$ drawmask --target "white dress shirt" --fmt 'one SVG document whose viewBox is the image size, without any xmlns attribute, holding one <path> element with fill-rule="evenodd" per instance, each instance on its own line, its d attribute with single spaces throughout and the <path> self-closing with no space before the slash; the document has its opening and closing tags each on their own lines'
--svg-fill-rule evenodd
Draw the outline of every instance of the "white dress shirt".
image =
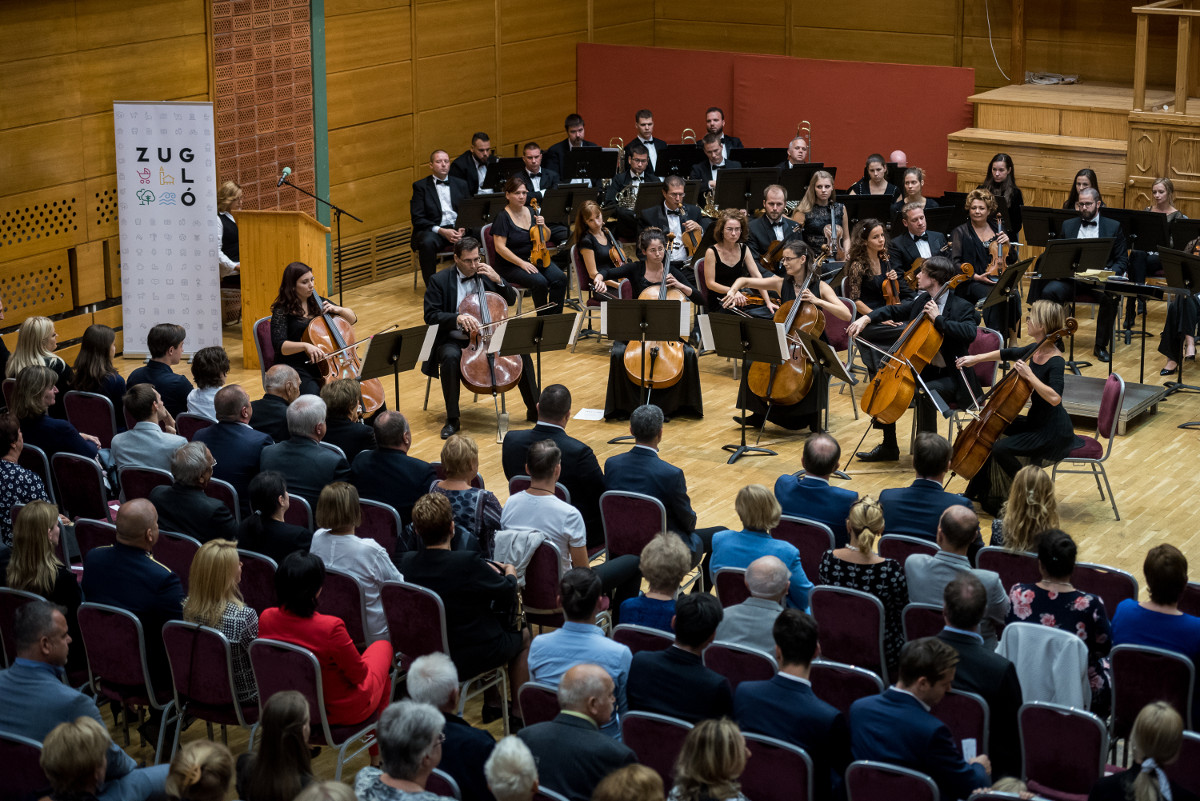
<svg viewBox="0 0 1200 801">
<path fill-rule="evenodd" d="M 380 595 L 380 585 L 386 581 L 402 581 L 403 577 L 391 560 L 383 546 L 373 540 L 352 535 L 335 535 L 325 528 L 316 530 L 313 536 L 310 552 L 320 557 L 326 566 L 346 573 L 353 577 L 363 590 L 365 603 L 364 632 L 368 643 L 388 639 L 389 633 Z"/>
<path fill-rule="evenodd" d="M 648 140 L 639 138 L 638 141 L 647 148 L 650 168 L 652 170 L 656 169 L 657 152 L 652 139 Z"/>
<path fill-rule="evenodd" d="M 449 179 L 439 179 L 433 175 L 436 190 L 442 214 L 440 224 L 433 227 L 433 232 L 436 234 L 439 228 L 452 228 L 456 222 L 457 216 L 457 212 L 453 209 L 449 183 Z"/>
</svg>

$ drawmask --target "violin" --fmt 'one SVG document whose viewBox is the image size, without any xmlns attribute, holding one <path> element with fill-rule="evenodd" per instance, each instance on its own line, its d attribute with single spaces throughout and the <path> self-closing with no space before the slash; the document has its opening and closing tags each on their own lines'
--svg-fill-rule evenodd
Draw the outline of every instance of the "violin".
<svg viewBox="0 0 1200 801">
<path fill-rule="evenodd" d="M 781 257 L 784 244 L 783 240 L 773 240 L 759 260 L 760 265 L 772 274 L 776 274 Z"/>
<path fill-rule="evenodd" d="M 861 402 L 862 411 L 880 423 L 895 423 L 910 406 L 916 391 L 916 379 L 908 363 L 919 373 L 935 358 L 944 339 L 928 315 L 923 313 L 910 322 L 888 352 L 894 358 L 887 358 L 865 390 Z M 932 300 L 937 301 L 973 275 L 971 268 L 964 263 L 961 273 L 949 280 Z"/>
<path fill-rule="evenodd" d="M 615 267 L 620 267 L 627 263 L 628 260 L 618 242 L 606 226 L 603 230 L 609 244 L 608 249 L 609 259 Z"/>
<path fill-rule="evenodd" d="M 701 240 L 701 234 L 694 231 L 689 231 L 684 227 L 687 220 L 686 203 L 681 203 L 679 208 L 682 239 L 689 260 L 693 257 L 695 252 L 698 248 Z M 670 253 L 670 247 L 668 247 L 668 257 Z"/>
<path fill-rule="evenodd" d="M 950 465 L 954 472 L 970 481 L 976 475 L 988 458 L 996 442 L 1021 411 L 1033 393 L 1032 385 L 1015 370 L 1012 370 L 987 393 L 982 409 L 955 439 Z M 1073 335 L 1079 326 L 1075 318 L 1067 318 L 1064 328 L 1047 334 L 1038 344 L 1038 348 L 1047 341 L 1057 341 L 1060 337 Z"/>
<path fill-rule="evenodd" d="M 989 247 L 990 261 L 985 273 L 990 278 L 994 280 L 1002 274 L 1006 266 L 999 241 L 998 241 L 1003 232 L 1003 221 L 1001 215 L 997 213 L 998 232 L 986 243 Z"/>
<path fill-rule="evenodd" d="M 644 341 L 632 340 L 627 344 L 623 358 L 626 374 L 635 385 L 652 389 L 668 388 L 678 383 L 682 376 L 684 364 L 684 344 L 678 340 L 662 341 Z M 687 303 L 687 299 L 678 288 L 668 287 L 669 265 L 664 259 L 661 282 L 646 287 L 638 296 L 638 300 L 676 300 Z M 668 254 L 673 244 L 674 234 L 666 234 Z M 646 367 L 644 382 L 642 378 L 643 363 Z"/>
<path fill-rule="evenodd" d="M 823 313 L 811 302 L 800 300 L 804 292 L 809 289 L 815 275 L 819 274 L 814 265 L 808 273 L 795 298 L 782 304 L 774 315 L 774 322 L 783 324 L 789 345 L 789 360 L 781 365 L 766 364 L 759 362 L 752 363 L 747 371 L 747 385 L 750 391 L 765 402 L 780 405 L 792 405 L 799 402 L 808 394 L 813 382 L 813 370 L 808 354 L 794 332 L 803 331 L 812 337 L 819 337 L 824 330 L 825 320 Z"/>
<path fill-rule="evenodd" d="M 906 282 L 913 291 L 917 290 L 918 286 L 918 275 L 922 266 L 926 260 L 924 257 L 919 257 L 912 262 L 912 266 L 905 272 L 904 277 Z M 938 250 L 938 255 L 947 255 L 950 251 L 951 247 L 951 243 L 948 239 L 945 244 Z"/>
<path fill-rule="evenodd" d="M 530 228 L 529 232 L 531 243 L 530 262 L 539 269 L 544 270 L 550 266 L 551 260 L 548 245 L 550 238 L 550 232 L 547 226 L 534 224 Z M 532 213 L 535 218 L 540 215 L 539 201 L 534 197 L 530 202 Z"/>
<path fill-rule="evenodd" d="M 901 302 L 900 290 L 898 280 L 884 278 L 882 289 L 886 305 L 892 306 L 897 305 Z M 881 274 L 885 275 L 890 269 L 890 263 L 886 251 L 879 254 Z"/>
<path fill-rule="evenodd" d="M 512 389 L 521 379 L 523 363 L 521 357 L 516 355 L 502 356 L 487 353 L 491 339 L 493 327 L 508 318 L 508 303 L 500 294 L 484 290 L 483 281 L 476 281 L 476 290 L 466 296 L 456 309 L 459 314 L 467 314 L 479 321 L 479 329 L 471 333 L 469 344 L 463 348 L 460 358 L 460 377 L 464 386 L 476 394 L 490 394 L 494 396 Z"/>
<path fill-rule="evenodd" d="M 380 379 L 360 380 L 362 365 L 357 350 L 353 325 L 342 317 L 328 313 L 322 313 L 309 322 L 301 338 L 303 342 L 317 346 L 326 356 L 315 362 L 320 372 L 322 385 L 341 379 L 352 379 L 360 381 L 362 400 L 361 408 L 364 416 L 368 417 L 376 413 L 386 403 L 384 390 Z"/>
</svg>

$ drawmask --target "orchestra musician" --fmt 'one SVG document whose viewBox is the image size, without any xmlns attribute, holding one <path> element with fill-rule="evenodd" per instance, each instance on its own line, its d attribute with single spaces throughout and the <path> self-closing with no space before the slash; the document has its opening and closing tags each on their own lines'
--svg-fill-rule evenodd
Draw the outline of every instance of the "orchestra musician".
<svg viewBox="0 0 1200 801">
<path fill-rule="evenodd" d="M 732 283 L 742 277 L 762 278 L 761 273 L 747 245 L 747 213 L 741 209 L 726 208 L 721 210 L 715 222 L 716 232 L 714 244 L 706 250 L 702 267 L 708 312 L 713 313 L 729 313 L 724 301 Z M 746 312 L 759 317 L 771 317 L 777 307 L 770 299 L 766 290 L 759 289 L 758 293 L 764 303 L 747 307 L 748 298 L 740 292 L 731 296 L 729 305 L 743 307 Z"/>
<path fill-rule="evenodd" d="M 736 169 L 741 167 L 740 163 L 728 158 L 721 143 L 721 138 L 718 134 L 708 133 L 700 140 L 706 159 L 693 165 L 689 179 L 706 181 L 709 189 L 715 186 L 717 176 L 719 169 Z"/>
<path fill-rule="evenodd" d="M 631 283 L 634 297 L 639 297 L 644 289 L 662 284 L 664 268 L 668 271 L 666 279 L 667 288 L 679 290 L 692 303 L 700 302 L 700 293 L 678 268 L 665 266 L 666 238 L 662 230 L 652 227 L 644 230 L 639 237 L 638 248 L 643 255 L 643 260 L 629 262 L 619 267 L 601 268 L 593 279 L 592 287 L 595 292 L 608 292 L 606 281 L 617 282 L 627 278 Z M 678 414 L 703 417 L 703 406 L 696 352 L 688 343 L 682 343 L 683 357 L 682 377 L 672 387 L 652 389 L 649 402 L 660 408 L 667 418 Z M 610 358 L 610 368 L 604 416 L 607 420 L 627 418 L 642 402 L 642 387 L 628 376 L 623 360 L 628 342 L 615 341 L 613 345 Z"/>
<path fill-rule="evenodd" d="M 1072 187 L 1062 209 L 1074 211 L 1081 191 L 1085 189 L 1095 189 L 1099 194 L 1100 190 L 1097 174 L 1091 168 L 1083 168 L 1078 171 L 1074 177 Z M 1106 205 L 1101 197 L 1100 204 L 1102 208 Z"/>
<path fill-rule="evenodd" d="M 431 154 L 429 163 L 431 175 L 413 183 L 410 204 L 412 227 L 410 247 L 417 252 L 421 273 L 427 285 L 437 266 L 437 255 L 443 248 L 450 247 L 464 235 L 477 237 L 477 233 L 456 225 L 458 203 L 471 194 L 466 180 L 450 175 L 450 158 L 445 150 L 436 150 Z"/>
<path fill-rule="evenodd" d="M 1168 304 L 1165 323 L 1157 350 L 1169 359 L 1159 375 L 1168 375 L 1178 370 L 1181 357 L 1193 362 L 1196 357 L 1196 341 L 1197 325 L 1200 320 L 1200 304 L 1195 294 L 1189 294 L 1182 297 L 1172 297 Z M 1194 255 L 1200 255 L 1200 237 L 1186 244 L 1185 252 Z"/>
<path fill-rule="evenodd" d="M 888 161 L 891 163 L 895 164 L 900 167 L 907 167 L 907 154 L 903 151 L 898 149 L 893 151 L 889 154 Z"/>
<path fill-rule="evenodd" d="M 998 223 L 990 222 L 996 211 L 996 204 L 988 190 L 975 189 L 968 192 L 965 206 L 969 220 L 951 231 L 952 259 L 956 268 L 965 263 L 972 264 L 975 276 L 956 291 L 975 305 L 986 297 L 998 280 L 986 274 L 992 259 L 990 249 L 993 244 L 998 245 L 1000 254 L 1005 254 L 1009 236 Z M 1008 304 L 996 304 L 983 310 L 983 319 L 986 326 L 1004 335 L 1015 328 L 1020 311 L 1020 300 L 1013 294 Z"/>
<path fill-rule="evenodd" d="M 977 187 L 990 193 L 997 203 L 1002 199 L 1007 207 L 1007 211 L 1002 220 L 1004 231 L 1011 242 L 1017 242 L 1023 225 L 1022 212 L 1024 203 L 1023 194 L 1016 184 L 1013 162 L 1010 156 L 1004 153 L 997 153 L 992 157 L 986 179 Z M 1012 247 L 1007 255 L 1007 262 L 1012 263 L 1017 260 L 1017 249 Z"/>
<path fill-rule="evenodd" d="M 626 162 L 628 163 L 631 156 L 632 148 L 639 143 L 646 148 L 648 152 L 649 166 L 651 171 L 657 171 L 659 152 L 667 147 L 667 143 L 663 140 L 654 136 L 654 119 L 653 112 L 649 109 L 640 109 L 635 114 L 635 124 L 637 131 L 637 138 L 626 145 L 625 150 Z"/>
<path fill-rule="evenodd" d="M 807 288 L 801 290 L 811 272 L 818 269 L 813 252 L 801 239 L 786 239 L 779 261 L 785 275 L 758 278 L 740 277 L 733 282 L 723 301 L 727 308 L 736 303 L 736 297 L 743 288 L 775 291 L 779 296 L 780 304 L 793 300 L 811 304 L 825 315 L 832 315 L 843 321 L 851 320 L 851 312 L 839 298 L 829 284 L 819 280 L 819 275 L 814 275 Z M 823 391 L 816 382 L 800 403 L 785 405 L 771 404 L 769 411 L 766 401 L 750 392 L 748 386 L 748 369 L 742 369 L 738 406 L 747 410 L 747 417 L 734 417 L 734 422 L 757 428 L 766 420 L 787 429 L 798 430 L 807 426 L 814 434 L 820 430 L 820 409 Z"/>
<path fill-rule="evenodd" d="M 907 271 L 918 258 L 928 258 L 943 251 L 947 243 L 946 237 L 939 232 L 928 230 L 924 206 L 917 202 L 905 203 L 901 210 L 901 220 L 906 232 L 891 238 L 889 245 L 890 257 L 897 271 Z"/>
<path fill-rule="evenodd" d="M 471 196 L 478 194 L 485 181 L 488 166 L 499 161 L 497 157 L 493 155 L 489 135 L 484 132 L 477 132 L 472 135 L 471 147 L 454 160 L 450 168 L 450 174 L 466 182 Z"/>
<path fill-rule="evenodd" d="M 725 133 L 725 116 L 723 110 L 719 107 L 713 106 L 706 109 L 706 133 L 716 135 L 723 148 L 723 157 L 728 159 L 732 151 L 743 148 L 743 144 L 740 138 Z"/>
<path fill-rule="evenodd" d="M 515 175 L 524 182 L 528 191 L 527 201 L 533 199 L 542 200 L 546 191 L 557 187 L 560 183 L 560 174 L 553 169 L 543 165 L 543 154 L 537 142 L 529 142 L 524 145 L 522 153 L 523 169 Z"/>
<path fill-rule="evenodd" d="M 635 141 L 626 148 L 628 169 L 614 177 L 608 187 L 605 198 L 605 205 L 616 205 L 618 193 L 631 186 L 635 200 L 644 185 L 661 183 L 660 177 L 653 173 L 650 167 L 650 159 L 649 150 L 639 141 Z M 633 209 L 618 206 L 615 211 L 618 235 L 631 239 L 636 236 L 637 223 Z"/>
<path fill-rule="evenodd" d="M 778 169 L 790 169 L 807 163 L 809 155 L 809 144 L 807 139 L 802 136 L 797 136 L 790 140 L 787 149 L 787 156 L 785 160 L 778 165 Z"/>
<path fill-rule="evenodd" d="M 337 306 L 316 294 L 313 270 L 303 262 L 292 262 L 284 269 L 278 294 L 271 307 L 270 329 L 273 348 L 276 354 L 276 364 L 286 364 L 295 369 L 299 376 L 301 394 L 319 394 L 323 381 L 318 362 L 326 355 L 318 346 L 304 340 L 304 334 L 309 324 L 321 314 L 330 314 L 340 317 L 352 324 L 358 321 L 355 313 L 349 308 Z"/>
<path fill-rule="evenodd" d="M 582 147 L 597 148 L 598 144 L 585 139 L 585 124 L 583 118 L 575 112 L 565 118 L 564 127 L 568 136 L 546 150 L 545 167 L 560 176 L 564 174 L 568 154 L 571 150 Z"/>
<path fill-rule="evenodd" d="M 852 185 L 849 191 L 850 195 L 886 195 L 894 200 L 899 199 L 901 194 L 900 189 L 887 180 L 886 163 L 881 154 L 872 154 L 867 158 L 864 168 L 863 177 Z"/>
<path fill-rule="evenodd" d="M 995 515 L 1008 496 L 1013 478 L 1025 464 L 1044 465 L 1059 461 L 1069 455 L 1075 444 L 1073 425 L 1062 403 L 1066 364 L 1053 338 L 1042 341 L 1048 334 L 1065 328 L 1065 314 L 1062 306 L 1047 300 L 1039 300 L 1031 306 L 1027 319 L 1028 334 L 1036 341 L 1026 346 L 1006 348 L 988 353 L 961 356 L 956 361 L 957 366 L 966 370 L 981 362 L 1004 360 L 1013 364 L 1013 369 L 1033 388 L 1032 402 L 1027 415 L 1019 416 L 1008 425 L 1003 437 L 996 442 L 987 460 L 969 483 L 965 496 L 981 503 L 984 510 Z"/>
<path fill-rule="evenodd" d="M 438 325 L 438 329 L 431 356 L 422 366 L 422 372 L 429 377 L 439 377 L 446 413 L 446 422 L 441 431 L 441 439 L 447 439 L 460 429 L 459 403 L 460 389 L 460 358 L 471 333 L 479 329 L 480 320 L 468 314 L 460 314 L 458 310 L 463 300 L 482 286 L 483 291 L 498 293 L 509 305 L 516 301 L 516 293 L 511 284 L 503 279 L 493 267 L 482 261 L 480 241 L 470 237 L 463 237 L 454 246 L 454 269 L 443 270 L 433 276 L 424 294 L 424 321 L 426 325 Z M 530 356 L 524 354 L 522 374 L 518 387 L 527 409 L 527 420 L 537 421 L 536 409 L 537 397 L 536 377 Z"/>
<path fill-rule="evenodd" d="M 1145 207 L 1144 211 L 1151 211 L 1165 215 L 1168 226 L 1176 219 L 1188 219 L 1174 204 L 1175 195 L 1173 182 L 1167 177 L 1160 177 L 1152 184 L 1151 193 L 1154 200 L 1153 205 Z M 1136 239 L 1129 255 L 1129 277 L 1132 282 L 1144 284 L 1148 275 L 1156 275 L 1161 273 L 1162 267 L 1161 259 L 1157 251 L 1149 251 L 1138 249 Z M 1125 333 L 1126 344 L 1130 344 L 1133 326 L 1136 314 L 1144 314 L 1146 310 L 1145 298 L 1137 297 L 1136 310 L 1133 297 L 1127 299 L 1123 326 Z"/>
<path fill-rule="evenodd" d="M 760 261 L 774 242 L 785 242 L 791 239 L 800 237 L 800 225 L 785 216 L 787 193 L 783 186 L 772 184 L 764 189 L 763 196 L 764 213 L 749 223 L 749 246 L 755 260 Z"/>
<path fill-rule="evenodd" d="M 856 308 L 861 315 L 867 315 L 887 303 L 884 290 L 884 282 L 895 282 L 899 300 L 906 300 L 913 294 L 903 276 L 907 263 L 892 264 L 889 254 L 889 241 L 885 227 L 880 220 L 866 219 L 857 223 L 851 236 L 849 249 L 846 260 L 846 269 L 843 296 L 855 302 Z"/>
<path fill-rule="evenodd" d="M 837 253 L 831 253 L 830 258 L 836 261 L 848 251 L 850 231 L 845 205 L 837 203 L 832 174 L 822 169 L 813 174 L 805 194 L 791 217 L 802 226 L 804 241 L 816 252 L 820 252 L 831 238 L 831 215 L 838 218 Z"/>
<path fill-rule="evenodd" d="M 506 205 L 494 220 L 491 231 L 497 263 L 494 269 L 507 281 L 529 289 L 536 306 L 543 306 L 549 301 L 553 306 L 540 312 L 539 315 L 557 314 L 561 312 L 567 284 L 566 276 L 556 264 L 552 263 L 544 269 L 540 269 L 529 261 L 532 249 L 531 226 L 545 224 L 542 216 L 534 216 L 527 204 L 528 186 L 519 174 L 510 177 L 505 186 Z M 565 239 L 565 226 L 560 235 Z"/>
<path fill-rule="evenodd" d="M 620 248 L 620 244 L 604 226 L 604 217 L 601 207 L 594 201 L 584 201 L 577 213 L 573 231 L 573 237 L 580 260 L 587 272 L 590 284 L 594 286 L 598 273 L 614 269 L 620 265 L 614 262 L 612 256 L 612 247 Z"/>
<path fill-rule="evenodd" d="M 846 330 L 850 336 L 859 337 L 869 324 L 891 321 L 910 324 L 925 314 L 944 338 L 938 353 L 920 375 L 929 388 L 952 400 L 962 409 L 972 402 L 972 391 L 977 396 L 980 392 L 974 371 L 966 371 L 966 380 L 955 366 L 957 358 L 967 355 L 968 349 L 976 334 L 978 320 L 973 305 L 953 292 L 943 293 L 939 301 L 934 301 L 941 289 L 956 274 L 950 258 L 934 255 L 924 262 L 918 274 L 919 290 L 913 297 L 895 305 L 884 305 L 854 320 Z M 900 458 L 894 423 L 873 423 L 883 431 L 883 442 L 870 451 L 857 453 L 857 458 L 867 462 L 894 461 Z M 917 396 L 916 425 L 918 432 L 936 431 L 937 409 L 930 399 L 922 393 Z"/>
<path fill-rule="evenodd" d="M 923 187 L 925 179 L 925 171 L 918 167 L 905 168 L 903 175 L 903 185 L 902 196 L 892 206 L 891 212 L 893 217 L 900 213 L 903 207 L 911 203 L 918 203 L 922 209 L 937 208 L 939 204 L 935 201 L 923 195 Z"/>
<path fill-rule="evenodd" d="M 651 227 L 660 229 L 664 233 L 675 233 L 673 243 L 667 258 L 671 268 L 680 270 L 689 283 L 696 286 L 694 270 L 682 238 L 684 232 L 694 233 L 698 236 L 702 235 L 712 223 L 711 219 L 703 217 L 698 206 L 684 203 L 686 181 L 677 174 L 665 177 L 662 190 L 664 202 L 644 209 L 639 216 L 639 229 L 643 231 Z"/>
</svg>

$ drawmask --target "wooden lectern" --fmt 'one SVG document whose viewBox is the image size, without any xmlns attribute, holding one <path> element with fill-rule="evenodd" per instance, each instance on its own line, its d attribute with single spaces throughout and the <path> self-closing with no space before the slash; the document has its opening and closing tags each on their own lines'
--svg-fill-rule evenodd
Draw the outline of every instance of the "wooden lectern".
<svg viewBox="0 0 1200 801">
<path fill-rule="evenodd" d="M 257 319 L 270 315 L 270 307 L 277 295 L 283 270 L 290 262 L 299 261 L 312 267 L 318 294 L 324 297 L 327 285 L 327 239 L 330 229 L 301 211 L 260 211 L 240 210 L 237 214 L 239 233 L 243 346 L 243 364 L 246 369 L 258 369 L 259 363 L 254 336 L 254 324 Z"/>
</svg>

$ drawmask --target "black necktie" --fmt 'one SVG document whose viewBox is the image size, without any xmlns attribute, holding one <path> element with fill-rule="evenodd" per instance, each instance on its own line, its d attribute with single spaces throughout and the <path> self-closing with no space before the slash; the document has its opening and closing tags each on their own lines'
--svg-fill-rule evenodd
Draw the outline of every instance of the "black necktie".
<svg viewBox="0 0 1200 801">
<path fill-rule="evenodd" d="M 921 235 L 914 235 L 913 238 L 914 242 L 917 241 L 924 241 L 928 242 L 928 237 L 926 233 Z"/>
<path fill-rule="evenodd" d="M 1098 224 L 1097 220 L 1093 219 L 1094 220 L 1085 220 L 1081 221 L 1081 226 L 1086 227 L 1097 226 Z"/>
</svg>

